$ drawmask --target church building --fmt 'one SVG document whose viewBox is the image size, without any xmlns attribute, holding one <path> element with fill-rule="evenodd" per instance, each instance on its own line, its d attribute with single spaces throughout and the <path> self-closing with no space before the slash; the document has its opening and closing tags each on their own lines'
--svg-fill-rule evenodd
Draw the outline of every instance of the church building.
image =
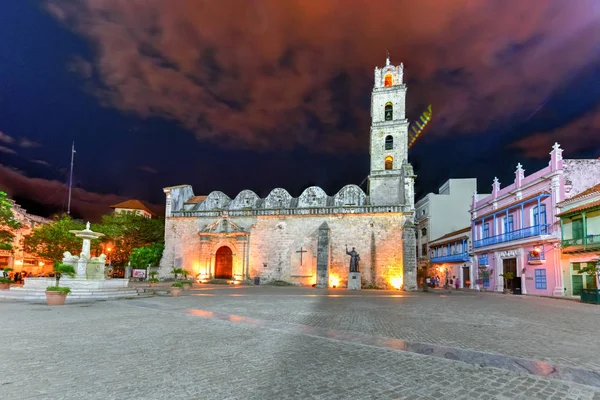
<svg viewBox="0 0 600 400">
<path fill-rule="evenodd" d="M 183 268 L 204 279 L 226 279 L 237 281 L 260 278 L 261 284 L 277 281 L 322 288 L 333 287 L 347 287 L 350 261 L 347 251 L 358 252 L 362 287 L 377 287 L 416 290 L 416 239 L 414 225 L 414 172 L 407 159 L 408 124 L 405 113 L 406 86 L 403 82 L 403 64 L 392 66 L 388 57 L 383 68 L 375 67 L 371 109 L 370 156 L 370 170 L 367 194 L 356 185 L 346 185 L 337 194 L 329 195 L 319 187 L 309 187 L 296 199 L 283 188 L 274 188 L 266 198 L 261 198 L 251 190 L 243 190 L 233 199 L 218 190 L 206 196 L 195 196 L 191 185 L 182 185 L 165 188 L 166 203 L 165 247 L 159 272 L 159 277 L 170 277 L 172 268 Z"/>
</svg>

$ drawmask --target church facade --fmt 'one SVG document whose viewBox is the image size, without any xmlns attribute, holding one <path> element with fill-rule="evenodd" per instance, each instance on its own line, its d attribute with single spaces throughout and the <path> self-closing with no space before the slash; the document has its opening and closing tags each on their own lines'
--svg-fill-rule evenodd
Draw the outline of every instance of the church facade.
<svg viewBox="0 0 600 400">
<path fill-rule="evenodd" d="M 260 278 L 260 283 L 279 281 L 322 288 L 331 287 L 347 287 L 350 261 L 347 251 L 354 249 L 359 255 L 359 268 L 363 288 L 373 286 L 411 290 L 416 289 L 416 239 L 414 225 L 414 172 L 407 160 L 408 122 L 405 115 L 406 86 L 403 82 L 403 65 L 392 66 L 388 57 L 384 68 L 375 68 L 371 110 L 370 154 L 371 160 L 368 181 L 368 194 L 356 185 L 347 185 L 331 197 L 319 187 L 309 187 L 296 199 L 283 188 L 275 188 L 265 199 L 245 189 L 232 199 L 220 191 L 213 191 L 207 196 L 195 196 L 191 185 L 182 185 L 165 188 L 166 204 L 165 248 L 159 271 L 159 277 L 170 277 L 172 268 L 183 268 L 204 279 L 229 279 L 237 281 Z"/>
</svg>

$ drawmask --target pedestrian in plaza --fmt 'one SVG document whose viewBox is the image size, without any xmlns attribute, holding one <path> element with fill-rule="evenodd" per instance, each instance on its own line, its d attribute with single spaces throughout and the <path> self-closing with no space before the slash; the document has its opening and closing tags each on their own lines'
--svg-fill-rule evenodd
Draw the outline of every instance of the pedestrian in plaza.
<svg viewBox="0 0 600 400">
<path fill-rule="evenodd" d="M 460 289 L 460 279 L 458 278 L 456 278 L 455 283 L 456 290 Z"/>
</svg>

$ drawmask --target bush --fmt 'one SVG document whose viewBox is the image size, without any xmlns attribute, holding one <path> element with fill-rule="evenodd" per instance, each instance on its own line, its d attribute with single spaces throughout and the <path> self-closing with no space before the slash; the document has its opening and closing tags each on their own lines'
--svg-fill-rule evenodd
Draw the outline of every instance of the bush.
<svg viewBox="0 0 600 400">
<path fill-rule="evenodd" d="M 0 277 L 0 283 L 13 283 L 13 281 L 12 280 L 8 278 Z"/>
<path fill-rule="evenodd" d="M 171 285 L 173 287 L 179 288 L 183 288 L 183 283 L 181 282 L 176 282 Z"/>
<path fill-rule="evenodd" d="M 53 291 L 60 292 L 64 294 L 69 294 L 71 290 L 70 288 L 66 287 L 52 286 L 50 286 L 45 290 L 49 291 Z"/>
<path fill-rule="evenodd" d="M 159 281 L 159 279 L 153 277 L 153 278 L 148 279 L 148 282 L 151 283 L 158 283 Z"/>
<path fill-rule="evenodd" d="M 185 280 L 181 282 L 184 285 L 190 285 L 190 287 L 193 283 L 193 282 L 189 280 Z"/>
</svg>

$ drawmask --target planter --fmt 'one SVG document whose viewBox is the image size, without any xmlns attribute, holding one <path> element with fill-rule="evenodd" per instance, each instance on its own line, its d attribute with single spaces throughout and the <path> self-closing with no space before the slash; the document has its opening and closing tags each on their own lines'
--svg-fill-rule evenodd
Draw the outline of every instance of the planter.
<svg viewBox="0 0 600 400">
<path fill-rule="evenodd" d="M 183 290 L 187 291 L 191 289 L 192 288 L 192 284 L 184 284 L 183 286 Z"/>
<path fill-rule="evenodd" d="M 582 289 L 581 292 L 581 302 L 583 303 L 596 304 L 600 304 L 600 289 Z"/>
<path fill-rule="evenodd" d="M 45 291 L 46 295 L 47 305 L 52 306 L 64 305 L 66 300 L 67 294 L 62 292 L 56 291 Z"/>
<path fill-rule="evenodd" d="M 0 290 L 8 290 L 10 287 L 10 283 L 6 282 L 7 283 L 0 283 Z"/>
<path fill-rule="evenodd" d="M 170 290 L 170 295 L 173 297 L 180 297 L 182 293 L 182 288 L 176 287 L 171 287 Z"/>
<path fill-rule="evenodd" d="M 503 289 L 503 294 L 511 294 L 511 293 L 510 289 Z"/>
</svg>

